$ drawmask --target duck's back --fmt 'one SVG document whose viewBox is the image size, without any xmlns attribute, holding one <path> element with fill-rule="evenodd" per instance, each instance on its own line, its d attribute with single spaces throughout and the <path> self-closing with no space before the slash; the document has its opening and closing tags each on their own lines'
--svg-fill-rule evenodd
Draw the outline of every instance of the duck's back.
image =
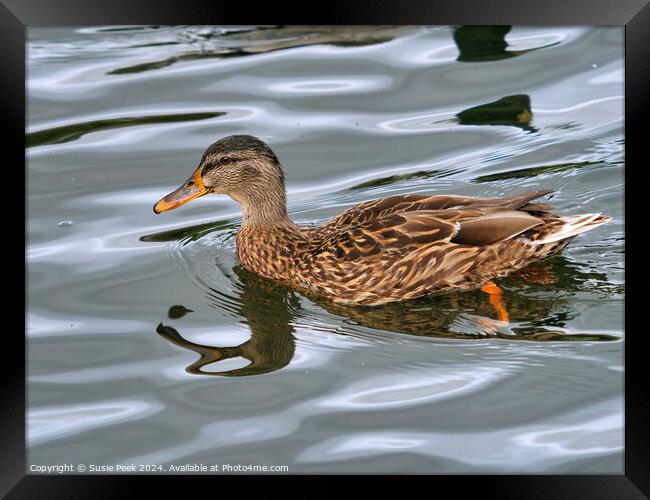
<svg viewBox="0 0 650 500">
<path fill-rule="evenodd" d="M 552 192 L 550 189 L 545 191 L 530 192 L 506 198 L 486 198 L 451 195 L 434 195 L 404 194 L 365 202 L 352 207 L 330 221 L 324 228 L 342 228 L 373 220 L 378 220 L 389 214 L 427 210 L 446 210 L 467 207 L 497 207 L 528 212 L 537 211 L 543 211 L 553 208 L 548 205 L 538 204 L 533 204 L 529 202 Z"/>
</svg>

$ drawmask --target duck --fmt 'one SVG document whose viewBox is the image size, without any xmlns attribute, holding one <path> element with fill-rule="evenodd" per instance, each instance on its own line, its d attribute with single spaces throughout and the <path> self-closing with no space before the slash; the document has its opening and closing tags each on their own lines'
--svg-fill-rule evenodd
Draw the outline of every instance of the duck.
<svg viewBox="0 0 650 500">
<path fill-rule="evenodd" d="M 507 314 L 500 299 L 502 291 L 493 281 L 556 254 L 578 235 L 610 221 L 612 217 L 598 213 L 562 216 L 552 213 L 553 206 L 536 201 L 554 191 L 537 190 L 504 197 L 476 197 L 447 194 L 401 194 L 363 202 L 346 210 L 322 225 L 297 225 L 288 215 L 284 172 L 278 157 L 265 142 L 251 135 L 230 135 L 214 142 L 206 149 L 193 173 L 179 188 L 160 199 L 152 208 L 156 214 L 175 209 L 199 197 L 209 194 L 227 195 L 240 204 L 243 219 L 236 236 L 236 254 L 245 269 L 264 278 L 285 283 L 302 292 L 326 298 L 336 303 L 361 306 L 376 306 L 437 294 L 478 289 L 487 292 L 501 319 L 507 322 Z"/>
</svg>

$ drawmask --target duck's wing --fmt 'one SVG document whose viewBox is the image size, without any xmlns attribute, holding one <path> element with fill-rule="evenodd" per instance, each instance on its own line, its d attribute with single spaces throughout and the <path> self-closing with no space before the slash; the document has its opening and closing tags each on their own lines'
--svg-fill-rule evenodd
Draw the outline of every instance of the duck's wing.
<svg viewBox="0 0 650 500">
<path fill-rule="evenodd" d="M 311 254 L 344 261 L 388 260 L 418 251 L 432 243 L 446 243 L 450 245 L 467 245 L 478 247 L 509 240 L 531 228 L 543 224 L 543 220 L 526 212 L 491 206 L 471 206 L 465 208 L 438 210 L 422 210 L 394 213 L 359 223 L 351 227 L 343 227 L 325 238 Z"/>
<path fill-rule="evenodd" d="M 547 189 L 542 191 L 528 192 L 505 198 L 484 198 L 453 195 L 435 195 L 431 196 L 410 194 L 397 195 L 381 199 L 368 201 L 352 207 L 330 221 L 325 227 L 326 231 L 334 231 L 347 226 L 352 226 L 374 220 L 381 219 L 392 214 L 408 212 L 446 210 L 467 207 L 496 207 L 504 209 L 527 211 L 544 211 L 553 208 L 548 205 L 529 203 L 535 199 L 553 192 Z"/>
<path fill-rule="evenodd" d="M 496 207 L 485 207 L 477 210 L 483 213 L 481 215 L 465 219 L 461 222 L 459 232 L 452 238 L 451 243 L 479 246 L 488 245 L 507 241 L 537 226 L 543 225 L 546 221 L 525 211 Z"/>
<path fill-rule="evenodd" d="M 437 212 L 423 211 L 395 213 L 360 223 L 352 227 L 346 226 L 340 228 L 325 238 L 311 254 L 349 261 L 356 260 L 362 260 L 376 256 L 382 258 L 381 254 L 392 250 L 396 250 L 402 253 L 417 246 L 436 241 L 449 241 L 460 229 L 460 224 L 454 220 L 445 220 L 436 216 Z"/>
</svg>

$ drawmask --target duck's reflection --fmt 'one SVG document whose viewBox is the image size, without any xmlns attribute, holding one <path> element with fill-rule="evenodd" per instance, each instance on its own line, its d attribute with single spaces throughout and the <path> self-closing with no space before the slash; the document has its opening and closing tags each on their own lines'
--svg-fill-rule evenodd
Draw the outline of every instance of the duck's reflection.
<svg viewBox="0 0 650 500">
<path fill-rule="evenodd" d="M 243 317 L 251 332 L 251 338 L 240 345 L 232 347 L 209 346 L 195 343 L 184 339 L 177 330 L 167 325 L 159 324 L 156 331 L 162 337 L 179 346 L 197 353 L 201 357 L 185 369 L 190 373 L 203 375 L 226 376 L 241 376 L 262 374 L 277 370 L 289 364 L 295 352 L 295 341 L 292 321 L 295 316 L 298 305 L 298 298 L 290 288 L 259 277 L 239 267 L 232 270 L 239 276 L 240 297 L 235 306 L 229 304 L 225 306 L 238 316 Z M 217 361 L 241 357 L 251 362 L 247 366 L 225 371 L 208 371 L 203 368 Z"/>
<path fill-rule="evenodd" d="M 546 341 L 596 341 L 619 340 L 615 336 L 596 334 L 566 334 L 560 329 L 576 315 L 564 297 L 532 298 L 519 292 L 506 292 L 504 296 L 513 326 L 507 328 L 495 318 L 496 314 L 486 295 L 478 291 L 451 294 L 376 307 L 364 307 L 340 305 L 318 297 L 308 298 L 331 314 L 344 318 L 345 323 L 381 330 L 428 337 L 461 339 L 482 338 L 499 338 L 513 340 Z M 267 373 L 286 367 L 293 358 L 295 350 L 294 323 L 304 312 L 300 305 L 299 295 L 289 287 L 261 278 L 238 266 L 233 269 L 239 279 L 240 294 L 237 301 L 225 301 L 216 304 L 243 318 L 250 329 L 251 339 L 237 346 L 226 347 L 198 344 L 183 338 L 176 328 L 161 323 L 156 330 L 161 337 L 176 345 L 195 352 L 200 358 L 185 369 L 191 374 L 218 376 L 243 376 Z M 510 282 L 529 287 L 538 287 L 541 292 L 551 284 L 564 292 L 580 290 L 583 282 L 595 279 L 606 282 L 606 276 L 598 273 L 585 273 L 572 268 L 564 258 L 558 257 L 540 267 L 530 268 L 511 278 Z M 207 371 L 206 367 L 216 362 L 237 357 L 244 358 L 250 362 L 247 366 L 225 371 Z M 183 306 L 173 306 L 174 311 L 191 311 Z M 332 328 L 332 333 L 350 335 L 341 329 Z M 502 282 L 508 286 L 508 279 Z"/>
</svg>

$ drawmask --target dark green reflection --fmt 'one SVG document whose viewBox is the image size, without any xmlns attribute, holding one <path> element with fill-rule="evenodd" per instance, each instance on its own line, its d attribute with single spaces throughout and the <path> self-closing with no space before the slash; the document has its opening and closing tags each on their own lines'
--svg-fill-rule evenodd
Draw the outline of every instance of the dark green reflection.
<svg viewBox="0 0 650 500">
<path fill-rule="evenodd" d="M 508 334 L 499 331 L 497 317 L 487 295 L 479 291 L 466 292 L 430 297 L 377 307 L 361 307 L 336 304 L 322 297 L 308 296 L 308 298 L 329 313 L 339 317 L 350 326 L 359 325 L 373 329 L 427 337 L 459 339 L 480 339 L 491 338 L 533 341 L 611 341 L 620 340 L 616 336 L 594 333 L 566 334 L 560 329 L 577 314 L 569 303 L 571 293 L 588 290 L 594 292 L 593 282 L 602 284 L 602 292 L 615 293 L 619 291 L 608 286 L 606 274 L 591 272 L 583 272 L 562 257 L 557 257 L 539 266 L 532 267 L 499 282 L 505 289 L 504 298 L 512 323 L 516 323 Z M 298 292 L 284 285 L 264 279 L 236 266 L 233 270 L 238 277 L 239 294 L 236 298 L 215 290 L 209 294 L 216 308 L 223 309 L 242 318 L 250 329 L 251 336 L 248 341 L 238 346 L 225 347 L 197 344 L 184 339 L 175 327 L 160 324 L 156 330 L 159 335 L 174 344 L 199 354 L 200 358 L 188 367 L 187 371 L 194 374 L 224 376 L 245 376 L 272 372 L 288 365 L 295 352 L 294 323 L 306 314 L 300 306 Z M 219 361 L 243 356 L 250 365 L 233 370 L 212 372 L 204 370 L 206 366 Z M 517 290 L 523 287 L 542 296 L 533 298 Z M 333 334 L 349 335 L 353 333 L 332 327 L 328 330 Z"/>
<path fill-rule="evenodd" d="M 457 59 L 459 61 L 470 62 L 491 61 L 512 57 L 516 54 L 506 51 L 508 44 L 505 40 L 505 35 L 511 30 L 511 26 L 503 25 L 505 26 L 463 26 L 459 27 L 454 30 L 454 40 L 460 53 Z"/>
<path fill-rule="evenodd" d="M 126 32 L 141 31 L 154 30 L 159 29 L 163 27 L 163 25 L 142 25 L 140 26 L 123 26 L 111 28 L 100 28 L 95 31 L 98 33 L 110 33 L 115 32 L 119 33 Z"/>
<path fill-rule="evenodd" d="M 347 189 L 350 191 L 360 190 L 390 185 L 400 182 L 416 180 L 422 180 L 432 178 L 443 178 L 447 176 L 452 175 L 458 171 L 450 169 L 446 169 L 444 170 L 434 170 L 413 172 L 404 174 L 393 175 L 377 179 L 373 179 L 353 186 Z"/>
<path fill-rule="evenodd" d="M 475 182 L 490 182 L 509 179 L 534 177 L 543 174 L 560 172 L 583 168 L 604 163 L 605 162 L 576 162 L 574 163 L 563 163 L 552 165 L 546 165 L 515 170 L 493 174 L 480 176 L 475 179 Z"/>
<path fill-rule="evenodd" d="M 138 240 L 145 242 L 160 242 L 179 241 L 183 242 L 190 241 L 195 241 L 202 237 L 215 231 L 232 228 L 234 227 L 234 223 L 227 221 L 218 221 L 214 222 L 192 226 L 141 236 Z"/>
<path fill-rule="evenodd" d="M 201 120 L 212 118 L 227 114 L 223 112 L 206 112 L 204 113 L 195 113 L 175 114 L 135 117 L 130 117 L 107 119 L 74 124 L 42 130 L 26 134 L 26 147 L 31 147 L 69 142 L 78 139 L 84 135 L 90 133 L 108 129 L 153 124 L 190 121 Z"/>
<path fill-rule="evenodd" d="M 507 51 L 508 44 L 505 39 L 506 34 L 511 30 L 511 26 L 503 25 L 496 26 L 460 26 L 454 30 L 454 40 L 460 53 L 457 60 L 463 62 L 482 62 L 493 61 L 510 58 L 543 48 L 555 45 L 559 42 L 525 50 L 515 51 Z"/>
<path fill-rule="evenodd" d="M 519 94 L 504 97 L 496 101 L 473 107 L 460 112 L 456 115 L 460 124 L 467 125 L 506 125 L 518 127 L 530 131 L 535 131 L 537 130 L 529 126 L 532 116 L 530 97 L 525 94 Z"/>
</svg>

